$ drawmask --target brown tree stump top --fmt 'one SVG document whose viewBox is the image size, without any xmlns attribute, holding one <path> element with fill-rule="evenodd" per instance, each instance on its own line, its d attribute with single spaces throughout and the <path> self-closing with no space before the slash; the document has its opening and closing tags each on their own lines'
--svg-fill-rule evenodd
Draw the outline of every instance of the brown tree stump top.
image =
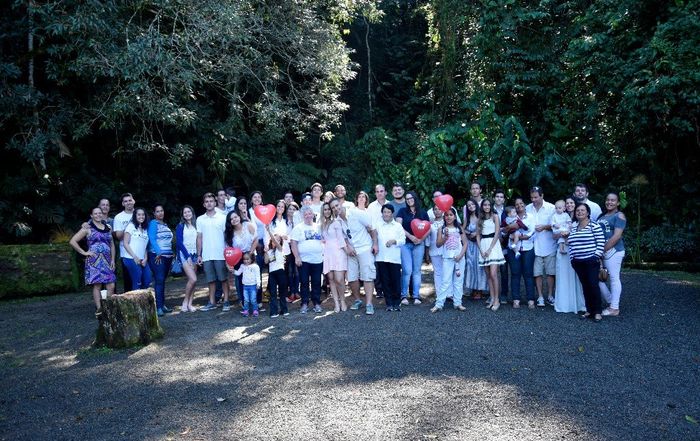
<svg viewBox="0 0 700 441">
<path fill-rule="evenodd" d="M 137 345 L 144 345 L 149 343 L 153 340 L 162 337 L 164 333 L 160 326 L 156 312 L 154 293 L 152 289 L 130 291 L 102 300 L 102 311 L 96 336 L 95 345 L 116 348 L 122 348 Z"/>
</svg>

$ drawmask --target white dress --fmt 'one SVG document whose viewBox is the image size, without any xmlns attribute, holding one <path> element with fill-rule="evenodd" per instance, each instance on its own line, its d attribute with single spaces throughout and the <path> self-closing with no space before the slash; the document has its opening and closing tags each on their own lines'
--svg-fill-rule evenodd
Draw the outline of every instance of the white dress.
<svg viewBox="0 0 700 441">
<path fill-rule="evenodd" d="M 555 311 L 564 313 L 586 311 L 585 300 L 583 294 L 582 286 L 574 270 L 571 265 L 569 255 L 557 251 L 556 260 L 556 280 L 555 301 L 554 305 Z"/>
<path fill-rule="evenodd" d="M 489 255 L 485 258 L 479 255 L 478 264 L 481 267 L 493 265 L 504 265 L 505 259 L 500 244 L 496 243 L 491 250 Z M 483 221 L 482 234 L 480 244 L 480 251 L 483 252 L 487 251 L 490 246 L 493 239 L 496 229 L 494 221 L 491 219 L 487 219 Z M 490 237 L 483 237 L 485 236 L 492 236 Z M 498 242 L 498 238 L 495 239 Z"/>
</svg>

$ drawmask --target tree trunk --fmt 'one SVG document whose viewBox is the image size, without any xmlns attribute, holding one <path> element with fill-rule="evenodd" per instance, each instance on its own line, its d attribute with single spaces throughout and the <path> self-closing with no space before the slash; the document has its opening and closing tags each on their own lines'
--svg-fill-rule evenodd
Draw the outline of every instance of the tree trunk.
<svg viewBox="0 0 700 441">
<path fill-rule="evenodd" d="M 123 348 L 141 344 L 145 345 L 156 339 L 161 338 L 164 333 L 157 319 L 154 293 L 152 289 L 130 291 L 120 295 L 114 295 L 102 301 L 102 314 L 100 318 L 95 342 L 95 346 L 107 346 L 113 348 Z"/>
</svg>

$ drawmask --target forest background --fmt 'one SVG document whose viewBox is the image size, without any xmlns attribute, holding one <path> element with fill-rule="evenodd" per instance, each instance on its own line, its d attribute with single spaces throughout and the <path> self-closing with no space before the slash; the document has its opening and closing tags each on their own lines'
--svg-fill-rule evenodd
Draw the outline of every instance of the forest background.
<svg viewBox="0 0 700 441">
<path fill-rule="evenodd" d="M 185 202 L 199 208 L 203 192 L 232 185 L 242 194 L 261 189 L 270 201 L 288 189 L 303 192 L 312 182 L 343 183 L 352 195 L 361 188 L 370 193 L 375 183 L 403 182 L 428 202 L 433 188 L 443 188 L 463 203 L 472 180 L 480 181 L 487 195 L 499 186 L 510 196 L 525 194 L 531 185 L 542 185 L 549 202 L 566 195 L 577 181 L 589 184 L 592 199 L 602 204 L 606 190 L 623 191 L 632 259 L 697 259 L 700 131 L 700 0 L 539 0 L 430 0 L 412 1 L 328 0 L 266 1 L 242 0 L 2 1 L 0 60 L 0 140 L 4 146 L 0 163 L 0 243 L 38 243 L 65 238 L 104 196 L 119 210 L 119 194 L 132 191 L 140 207 L 164 202 L 171 224 Z"/>
</svg>

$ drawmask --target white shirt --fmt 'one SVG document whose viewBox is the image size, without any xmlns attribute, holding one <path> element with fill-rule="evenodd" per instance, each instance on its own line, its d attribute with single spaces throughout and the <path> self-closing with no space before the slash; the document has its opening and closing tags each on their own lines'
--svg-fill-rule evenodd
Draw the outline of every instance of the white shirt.
<svg viewBox="0 0 700 441">
<path fill-rule="evenodd" d="M 530 237 L 526 240 L 521 239 L 519 243 L 523 251 L 528 251 L 533 249 L 535 245 L 535 237 L 542 233 L 537 233 L 535 230 L 536 223 L 535 222 L 534 217 L 526 213 L 528 215 L 523 219 L 521 219 L 522 223 L 528 228 L 527 231 L 521 229 L 517 230 L 522 234 L 529 236 Z"/>
<path fill-rule="evenodd" d="M 376 200 L 368 204 L 367 212 L 370 216 L 370 219 L 373 225 L 376 225 L 383 221 L 381 211 L 383 204 Z M 388 203 L 388 201 L 385 201 L 384 204 Z"/>
<path fill-rule="evenodd" d="M 542 257 L 548 256 L 556 252 L 557 248 L 556 242 L 553 238 L 552 230 L 544 230 L 534 235 L 534 243 L 535 255 Z M 526 211 L 529 217 L 533 219 L 534 225 L 551 225 L 551 219 L 555 212 L 555 208 L 553 204 L 543 201 L 543 203 L 539 210 L 536 209 L 532 203 L 526 206 Z M 532 234 L 529 230 L 527 234 Z"/>
<path fill-rule="evenodd" d="M 242 264 L 239 269 L 234 271 L 235 276 L 242 275 L 242 284 L 245 286 L 254 286 L 261 287 L 261 275 L 259 266 L 254 262 L 249 265 Z"/>
<path fill-rule="evenodd" d="M 119 231 L 124 232 L 131 221 L 133 213 L 126 213 L 124 210 L 114 217 L 113 231 L 115 232 Z M 120 256 L 123 257 L 129 258 L 130 256 L 124 247 L 122 239 L 119 246 L 120 252 Z"/>
<path fill-rule="evenodd" d="M 436 256 L 443 256 L 443 250 L 442 246 L 438 247 L 437 242 L 438 231 L 444 224 L 444 219 L 437 220 L 433 219 L 431 222 L 431 229 L 429 237 L 429 256 L 433 257 Z"/>
<path fill-rule="evenodd" d="M 296 242 L 300 258 L 302 262 L 316 264 L 323 263 L 323 246 L 321 233 L 319 224 L 315 223 L 308 225 L 305 222 L 300 224 L 296 225 L 292 231 L 290 239 Z"/>
<path fill-rule="evenodd" d="M 401 264 L 401 246 L 405 244 L 405 232 L 401 224 L 393 220 L 388 223 L 382 220 L 381 222 L 375 225 L 378 239 L 378 252 L 375 260 L 378 262 L 386 262 L 398 264 Z M 385 244 L 390 240 L 395 240 L 397 243 L 389 247 Z"/>
<path fill-rule="evenodd" d="M 583 202 L 588 205 L 591 211 L 590 219 L 593 221 L 597 221 L 599 216 L 603 213 L 602 212 L 601 207 L 596 203 L 587 199 Z"/>
<path fill-rule="evenodd" d="M 133 223 L 129 222 L 124 232 L 130 234 L 129 246 L 138 259 L 144 259 L 146 255 L 146 250 L 149 239 L 147 229 L 142 229 L 140 230 L 135 227 Z M 123 258 L 134 258 L 127 252 L 120 256 Z"/>
<path fill-rule="evenodd" d="M 196 253 L 196 245 L 197 231 L 195 227 L 191 225 L 185 224 L 183 230 L 183 245 L 190 255 Z"/>
<path fill-rule="evenodd" d="M 372 227 L 372 223 L 370 215 L 365 211 L 355 208 L 346 211 L 347 223 L 351 238 L 349 240 L 354 249 L 357 254 L 361 254 L 370 251 L 372 247 L 372 239 L 370 234 L 367 229 Z"/>
<path fill-rule="evenodd" d="M 224 254 L 225 242 L 224 238 L 225 224 L 226 217 L 219 213 L 215 213 L 212 217 L 205 213 L 197 218 L 197 233 L 202 235 L 202 261 L 209 261 L 224 260 Z"/>
<path fill-rule="evenodd" d="M 270 254 L 274 255 L 275 259 L 269 262 L 269 274 L 280 269 L 284 270 L 285 264 L 285 256 L 284 252 L 279 250 L 278 248 L 273 248 L 275 249 L 268 250 L 267 254 L 270 255 Z"/>
</svg>

